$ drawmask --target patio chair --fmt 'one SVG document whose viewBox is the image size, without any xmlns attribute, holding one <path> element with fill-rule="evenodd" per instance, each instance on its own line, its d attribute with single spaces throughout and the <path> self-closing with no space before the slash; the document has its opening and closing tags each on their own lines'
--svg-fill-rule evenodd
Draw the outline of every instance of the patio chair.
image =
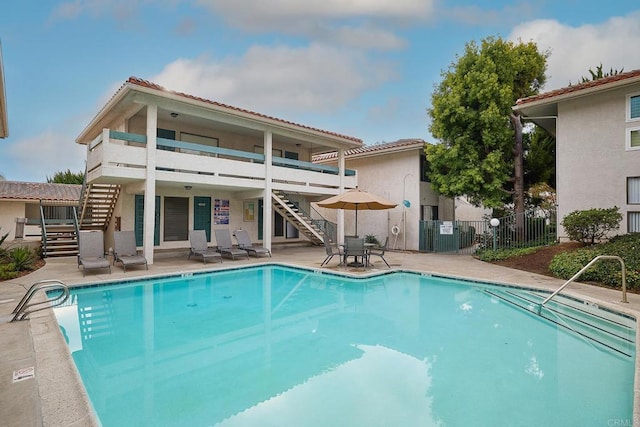
<svg viewBox="0 0 640 427">
<path fill-rule="evenodd" d="M 222 229 L 214 229 L 217 243 L 217 248 L 221 255 L 230 257 L 235 260 L 237 256 L 238 257 L 246 256 L 249 260 L 249 255 L 247 251 L 243 249 L 238 248 L 234 248 L 231 240 L 231 236 L 230 232 L 228 228 Z"/>
<path fill-rule="evenodd" d="M 343 264 L 343 252 L 341 248 L 333 246 L 328 236 L 325 233 L 324 238 L 324 245 L 326 253 L 326 257 L 322 263 L 321 262 L 321 267 L 325 265 L 335 256 L 339 256 L 340 262 L 339 266 Z"/>
<path fill-rule="evenodd" d="M 111 273 L 111 265 L 109 261 L 105 256 L 104 247 L 104 236 L 102 231 L 80 231 L 78 234 L 78 243 L 79 247 L 78 260 L 78 269 L 82 265 L 83 276 L 85 276 L 87 270 L 102 269 L 108 269 L 110 275 Z"/>
<path fill-rule="evenodd" d="M 262 246 L 255 246 L 251 240 L 249 234 L 247 230 L 236 230 L 234 233 L 236 239 L 238 243 L 238 248 L 246 250 L 249 254 L 249 255 L 253 254 L 257 258 L 262 255 L 271 257 L 271 253 L 270 250 Z"/>
<path fill-rule="evenodd" d="M 125 273 L 127 266 L 140 265 L 144 265 L 148 271 L 148 264 L 146 258 L 137 251 L 134 231 L 114 231 L 114 257 L 113 264 L 120 262 Z"/>
<path fill-rule="evenodd" d="M 384 245 L 378 248 L 372 248 L 368 251 L 367 258 L 368 258 L 367 263 L 370 264 L 370 260 L 371 256 L 378 256 L 384 261 L 388 268 L 390 268 L 390 266 L 384 257 L 384 255 L 388 248 L 389 237 L 387 235 Z"/>
<path fill-rule="evenodd" d="M 344 256 L 346 265 L 354 267 L 361 267 L 366 268 L 368 259 L 363 238 L 345 238 L 345 249 Z M 352 256 L 354 257 L 354 261 L 350 263 L 347 263 L 348 258 Z"/>
<path fill-rule="evenodd" d="M 207 260 L 213 260 L 222 263 L 222 256 L 216 249 L 208 247 L 208 244 L 205 230 L 190 230 L 189 233 L 190 249 L 188 259 L 190 259 L 192 255 L 202 257 L 204 263 L 206 264 Z"/>
</svg>

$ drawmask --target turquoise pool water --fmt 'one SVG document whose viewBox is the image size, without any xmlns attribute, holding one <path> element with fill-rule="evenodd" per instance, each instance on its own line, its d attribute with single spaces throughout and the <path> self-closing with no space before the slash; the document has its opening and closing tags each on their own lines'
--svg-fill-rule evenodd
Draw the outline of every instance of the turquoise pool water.
<svg viewBox="0 0 640 427">
<path fill-rule="evenodd" d="M 54 311 L 97 415 L 103 426 L 498 426 L 544 426 L 631 425 L 632 414 L 635 344 L 603 345 L 562 327 L 563 321 L 548 321 L 501 298 L 504 288 L 409 273 L 391 273 L 368 279 L 355 279 L 278 266 L 265 266 L 72 290 L 72 303 Z"/>
</svg>

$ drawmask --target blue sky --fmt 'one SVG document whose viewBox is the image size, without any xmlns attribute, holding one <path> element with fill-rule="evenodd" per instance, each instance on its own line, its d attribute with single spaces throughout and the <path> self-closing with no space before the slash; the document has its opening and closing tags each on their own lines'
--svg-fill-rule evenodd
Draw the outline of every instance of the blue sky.
<svg viewBox="0 0 640 427">
<path fill-rule="evenodd" d="M 42 182 L 60 170 L 84 171 L 85 148 L 74 143 L 76 136 L 129 76 L 137 76 L 176 90 L 300 123 L 361 138 L 367 144 L 406 138 L 421 138 L 433 143 L 427 113 L 434 86 L 467 42 L 497 35 L 510 40 L 535 41 L 541 50 L 549 50 L 547 91 L 576 82 L 598 64 L 628 71 L 640 68 L 640 4 L 635 0 L 594 1 L 588 0 L 477 1 L 415 0 L 26 0 L 7 2 L 1 7 L 0 26 L 10 137 L 0 141 L 0 174 L 8 180 Z"/>
</svg>

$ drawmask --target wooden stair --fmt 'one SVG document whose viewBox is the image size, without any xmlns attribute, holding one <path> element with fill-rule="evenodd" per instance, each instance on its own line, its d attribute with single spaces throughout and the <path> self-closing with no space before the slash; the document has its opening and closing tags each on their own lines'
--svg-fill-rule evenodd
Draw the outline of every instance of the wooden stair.
<svg viewBox="0 0 640 427">
<path fill-rule="evenodd" d="M 81 201 L 81 208 L 79 220 L 79 228 L 82 230 L 106 230 L 112 218 L 116 203 L 121 190 L 121 186 L 114 184 L 89 184 L 84 190 Z"/>
<path fill-rule="evenodd" d="M 55 257 L 76 256 L 78 253 L 78 247 L 75 218 L 75 212 L 77 205 L 65 202 L 46 200 L 41 200 L 40 205 L 43 251 L 43 257 Z M 63 209 L 68 212 L 62 213 Z"/>
<path fill-rule="evenodd" d="M 313 245 L 320 246 L 324 244 L 324 232 L 318 227 L 312 221 L 305 213 L 301 211 L 295 203 L 288 199 L 286 195 L 277 190 L 273 190 L 272 195 L 274 202 L 274 209 L 295 227 L 301 233 L 307 237 Z"/>
</svg>

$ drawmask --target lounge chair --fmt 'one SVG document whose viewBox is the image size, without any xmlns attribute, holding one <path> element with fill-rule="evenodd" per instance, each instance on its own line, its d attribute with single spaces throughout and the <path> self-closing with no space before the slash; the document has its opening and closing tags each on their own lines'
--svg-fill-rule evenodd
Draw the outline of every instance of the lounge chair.
<svg viewBox="0 0 640 427">
<path fill-rule="evenodd" d="M 148 264 L 146 258 L 137 251 L 134 231 L 114 231 L 114 258 L 113 265 L 117 262 L 121 263 L 124 271 L 126 272 L 127 266 L 140 265 L 144 265 L 148 271 Z"/>
<path fill-rule="evenodd" d="M 102 269 L 108 269 L 110 275 L 111 271 L 111 265 L 104 252 L 104 237 L 102 231 L 80 231 L 78 235 L 78 243 L 79 247 L 78 260 L 78 268 L 82 265 L 83 275 L 84 276 L 87 270 Z"/>
<path fill-rule="evenodd" d="M 236 230 L 234 233 L 236 239 L 238 243 L 238 248 L 246 250 L 249 254 L 258 257 L 262 255 L 271 257 L 271 253 L 270 250 L 262 246 L 255 246 L 251 240 L 249 234 L 247 230 Z"/>
<path fill-rule="evenodd" d="M 339 256 L 340 261 L 340 265 L 342 265 L 343 261 L 342 259 L 344 254 L 343 254 L 342 250 L 338 247 L 333 246 L 329 238 L 325 233 L 324 238 L 324 243 L 326 254 L 325 260 L 321 263 L 321 267 L 325 265 L 335 256 Z"/>
<path fill-rule="evenodd" d="M 190 250 L 188 258 L 189 260 L 192 255 L 202 257 L 204 263 L 206 264 L 207 260 L 213 260 L 222 263 L 222 256 L 216 249 L 208 247 L 208 244 L 205 230 L 189 230 Z"/>
<path fill-rule="evenodd" d="M 387 235 L 384 245 L 378 248 L 371 248 L 368 252 L 368 262 L 370 265 L 370 257 L 373 256 L 378 256 L 384 261 L 388 268 L 390 268 L 390 266 L 384 257 L 384 255 L 388 248 L 389 237 Z"/>
<path fill-rule="evenodd" d="M 237 256 L 238 257 L 242 257 L 246 256 L 249 260 L 249 255 L 247 251 L 243 249 L 234 248 L 231 240 L 231 235 L 229 229 L 225 228 L 226 229 L 214 229 L 215 233 L 218 251 L 224 256 L 228 256 L 235 260 Z"/>
</svg>

